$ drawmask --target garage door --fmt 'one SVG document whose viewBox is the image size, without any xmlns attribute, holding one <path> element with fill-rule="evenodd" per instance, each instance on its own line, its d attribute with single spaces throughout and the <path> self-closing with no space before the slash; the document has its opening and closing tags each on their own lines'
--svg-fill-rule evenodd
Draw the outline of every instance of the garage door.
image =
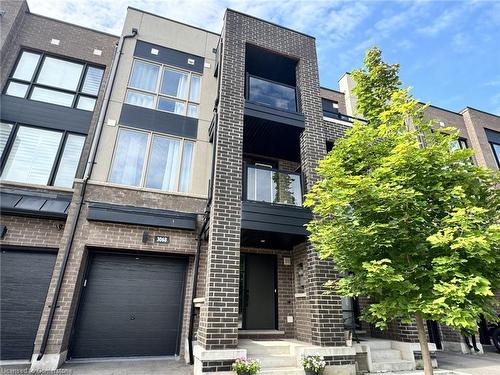
<svg viewBox="0 0 500 375">
<path fill-rule="evenodd" d="M 2 249 L 1 255 L 0 280 L 0 356 L 1 360 L 30 359 L 33 353 L 34 342 L 52 274 L 56 256 L 55 252 L 51 253 L 36 251 L 26 251 Z"/>
<path fill-rule="evenodd" d="M 162 356 L 178 354 L 180 338 L 186 265 L 185 259 L 136 255 L 100 253 L 92 253 L 73 336 L 70 354 L 71 358 L 125 357 L 136 356 Z"/>
</svg>

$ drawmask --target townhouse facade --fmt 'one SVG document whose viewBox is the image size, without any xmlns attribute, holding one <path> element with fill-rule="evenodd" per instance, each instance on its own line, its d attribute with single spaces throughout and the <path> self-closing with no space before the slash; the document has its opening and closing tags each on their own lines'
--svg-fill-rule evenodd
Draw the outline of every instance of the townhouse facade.
<svg viewBox="0 0 500 375">
<path fill-rule="evenodd" d="M 67 360 L 126 357 L 177 357 L 193 364 L 195 374 L 229 371 L 235 358 L 252 354 L 251 340 L 296 340 L 302 343 L 301 352 L 323 354 L 330 373 L 352 373 L 366 365 L 366 350 L 346 345 L 346 330 L 357 328 L 362 334 L 414 345 L 418 340 L 415 327 L 395 322 L 382 333 L 356 319 L 368 299 L 351 300 L 323 293 L 323 282 L 336 277 L 333 263 L 320 259 L 307 240 L 306 224 L 312 214 L 302 206 L 302 196 L 318 178 L 314 167 L 355 120 L 352 78 L 347 73 L 339 80 L 339 91 L 320 87 L 315 38 L 229 9 L 220 35 L 129 7 L 121 36 L 115 36 L 32 14 L 24 2 L 2 2 L 1 143 L 1 290 L 2 314 L 1 361 L 30 360 L 32 370 L 56 369 Z M 461 137 L 456 147 L 473 147 L 477 164 L 498 170 L 500 163 L 500 117 L 470 108 L 458 113 L 430 106 L 426 114 L 441 126 L 457 126 Z M 438 348 L 461 350 L 461 337 L 458 333 L 429 321 L 428 336 Z M 411 352 L 414 367 L 418 348 Z"/>
</svg>

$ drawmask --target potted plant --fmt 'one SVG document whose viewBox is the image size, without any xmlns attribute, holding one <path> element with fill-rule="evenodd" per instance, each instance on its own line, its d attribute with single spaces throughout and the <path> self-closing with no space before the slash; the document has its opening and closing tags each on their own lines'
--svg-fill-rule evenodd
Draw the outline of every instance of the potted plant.
<svg viewBox="0 0 500 375">
<path fill-rule="evenodd" d="M 232 370 L 236 372 L 239 375 L 254 375 L 258 373 L 260 371 L 261 367 L 260 362 L 257 360 L 253 360 L 245 358 L 239 358 L 235 360 L 235 361 L 232 365 Z"/>
<path fill-rule="evenodd" d="M 322 373 L 326 365 L 326 362 L 325 362 L 323 357 L 318 355 L 311 355 L 303 357 L 302 361 L 302 365 L 305 371 L 306 375 L 318 375 Z"/>
</svg>

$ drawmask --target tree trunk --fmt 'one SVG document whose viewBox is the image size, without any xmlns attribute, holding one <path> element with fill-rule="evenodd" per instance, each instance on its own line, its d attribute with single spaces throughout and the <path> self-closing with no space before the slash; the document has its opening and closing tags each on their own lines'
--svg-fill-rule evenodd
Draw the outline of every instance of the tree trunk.
<svg viewBox="0 0 500 375">
<path fill-rule="evenodd" d="M 432 365 L 429 348 L 428 347 L 428 343 L 423 320 L 422 316 L 419 314 L 415 314 L 416 321 L 419 341 L 421 349 L 422 358 L 424 366 L 424 375 L 433 375 L 433 370 Z"/>
</svg>

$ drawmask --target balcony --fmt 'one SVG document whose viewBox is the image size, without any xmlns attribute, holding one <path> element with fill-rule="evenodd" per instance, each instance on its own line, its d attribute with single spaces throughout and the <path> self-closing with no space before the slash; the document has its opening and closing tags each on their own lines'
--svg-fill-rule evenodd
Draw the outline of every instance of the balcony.
<svg viewBox="0 0 500 375">
<path fill-rule="evenodd" d="M 303 185 L 302 174 L 274 169 L 266 167 L 252 165 L 245 168 L 244 183 L 244 190 L 242 206 L 242 246 L 290 249 L 295 245 L 305 240 L 307 232 L 304 226 L 311 218 L 310 211 L 302 207 Z"/>
<path fill-rule="evenodd" d="M 298 112 L 297 92 L 295 87 L 249 74 L 247 74 L 247 82 L 245 111 L 245 115 L 266 121 L 292 126 L 301 130 L 304 129 L 304 116 Z"/>
<path fill-rule="evenodd" d="M 250 102 L 263 105 L 284 111 L 297 113 L 297 99 L 295 87 L 254 76 L 248 74 L 248 95 L 247 97 Z"/>
<path fill-rule="evenodd" d="M 287 172 L 265 167 L 251 165 L 246 167 L 245 200 L 270 203 L 275 204 L 281 204 L 302 207 L 302 173 Z"/>
</svg>

